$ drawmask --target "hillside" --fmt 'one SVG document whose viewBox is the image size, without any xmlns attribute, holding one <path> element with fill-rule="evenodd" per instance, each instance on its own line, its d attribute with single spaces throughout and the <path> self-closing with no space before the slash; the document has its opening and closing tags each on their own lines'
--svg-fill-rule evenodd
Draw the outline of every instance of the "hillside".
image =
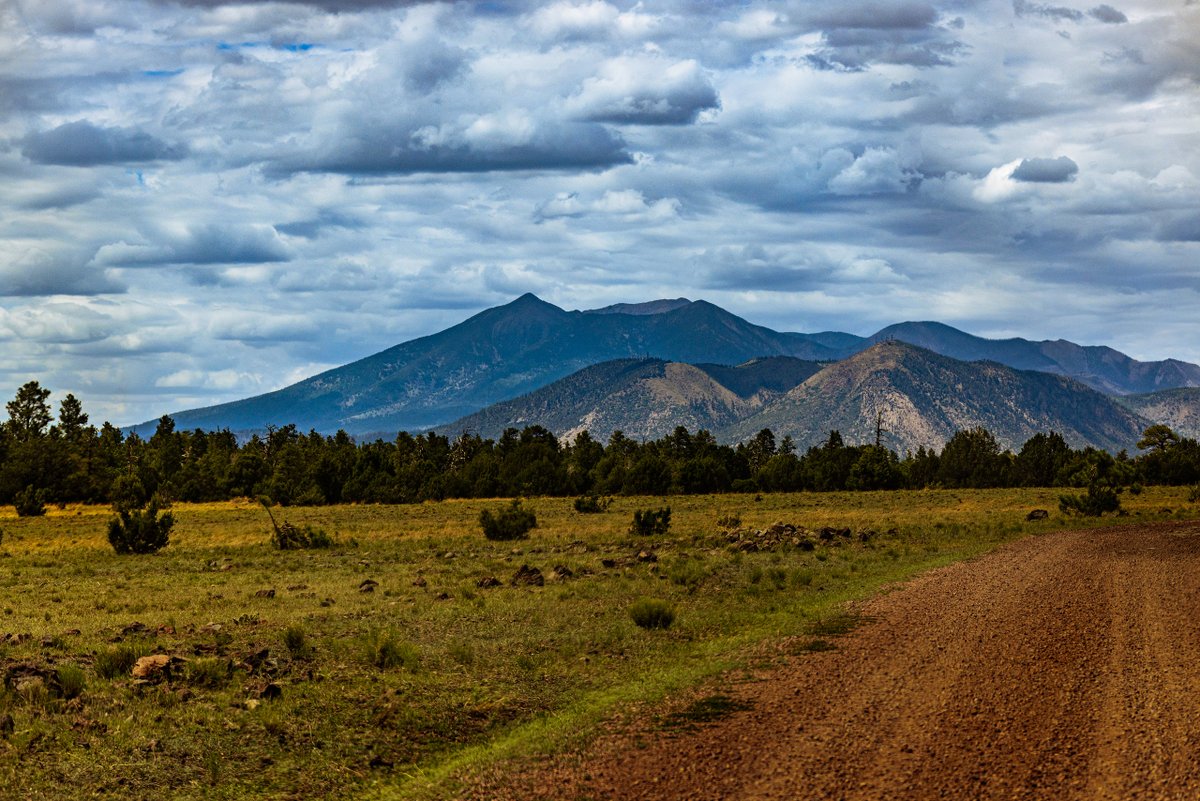
<svg viewBox="0 0 1200 801">
<path fill-rule="evenodd" d="M 1067 378 L 1037 371 L 1020 371 L 992 362 L 964 363 L 900 341 L 884 341 L 850 358 L 827 367 L 758 412 L 718 433 L 724 440 L 744 440 L 763 428 L 771 428 L 777 436 L 790 435 L 801 448 L 824 441 L 830 430 L 839 430 L 848 443 L 873 442 L 877 412 L 883 414 L 884 444 L 901 452 L 922 446 L 940 448 L 958 430 L 984 425 L 1006 447 L 1017 448 L 1035 433 L 1056 430 L 1074 446 L 1093 445 L 1113 451 L 1131 449 L 1148 422 L 1104 395 Z"/>
<path fill-rule="evenodd" d="M 1139 395 L 1131 395 L 1119 399 L 1121 403 L 1148 420 L 1167 425 L 1182 436 L 1200 439 L 1200 388 L 1179 388 Z"/>
<path fill-rule="evenodd" d="M 1021 370 L 1034 370 L 1068 376 L 1104 393 L 1116 395 L 1151 392 L 1173 387 L 1200 387 L 1200 366 L 1172 359 L 1153 362 L 1141 362 L 1111 348 L 1102 346 L 1082 346 L 1065 340 L 1033 341 L 1020 338 L 997 340 L 981 338 L 937 322 L 906 322 L 884 328 L 868 339 L 870 343 L 899 340 L 963 361 L 989 360 Z"/>
<path fill-rule="evenodd" d="M 697 365 L 653 359 L 611 361 L 589 367 L 519 398 L 498 403 L 438 429 L 452 436 L 465 430 L 496 439 L 506 428 L 540 424 L 561 437 L 571 438 L 585 429 L 594 437 L 605 441 L 616 429 L 635 439 L 658 439 L 682 425 L 691 430 L 724 428 L 753 413 L 767 402 L 821 369 L 816 363 L 786 357 L 753 360 L 736 367 L 717 365 Z"/>
</svg>

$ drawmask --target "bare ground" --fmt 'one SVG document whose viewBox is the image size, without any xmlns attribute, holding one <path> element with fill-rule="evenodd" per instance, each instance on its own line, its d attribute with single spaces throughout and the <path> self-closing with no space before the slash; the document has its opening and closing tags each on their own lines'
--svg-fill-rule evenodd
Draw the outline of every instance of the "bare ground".
<svg viewBox="0 0 1200 801">
<path fill-rule="evenodd" d="M 1194 522 L 1053 533 L 1023 540 L 981 559 L 932 571 L 862 606 L 869 621 L 838 641 L 836 650 L 801 655 L 720 690 L 748 707 L 690 731 L 666 731 L 651 718 L 601 738 L 583 753 L 564 755 L 515 773 L 481 778 L 468 796 L 493 799 L 913 799 L 1076 799 L 1092 801 L 1143 799 L 1200 800 L 1200 524 Z"/>
</svg>

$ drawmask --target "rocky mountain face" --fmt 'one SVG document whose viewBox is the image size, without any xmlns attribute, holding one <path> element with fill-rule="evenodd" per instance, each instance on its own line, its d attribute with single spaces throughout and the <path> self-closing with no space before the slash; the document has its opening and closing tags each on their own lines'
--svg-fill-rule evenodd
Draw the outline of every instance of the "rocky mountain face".
<svg viewBox="0 0 1200 801">
<path fill-rule="evenodd" d="M 1018 370 L 993 362 L 962 362 L 894 339 L 879 343 L 843 361 L 828 366 L 754 414 L 719 432 L 722 439 L 739 442 L 764 428 L 771 428 L 778 438 L 789 434 L 801 448 L 824 441 L 830 430 L 839 430 L 848 443 L 874 442 L 877 420 L 883 423 L 882 444 L 902 453 L 922 446 L 940 449 L 956 431 L 979 426 L 987 428 L 1004 447 L 1017 448 L 1037 432 L 1057 431 L 1073 446 L 1094 445 L 1114 452 L 1132 448 L 1148 422 L 1113 399 L 1074 380 L 1048 373 Z"/>
<path fill-rule="evenodd" d="M 594 437 L 605 441 L 616 429 L 635 439 L 656 439 L 672 432 L 677 426 L 714 431 L 723 429 L 754 413 L 768 402 L 820 370 L 820 364 L 788 357 L 771 357 L 733 366 L 706 364 L 694 365 L 655 359 L 617 360 L 591 366 L 523 396 L 491 406 L 438 429 L 452 436 L 465 431 L 496 439 L 506 428 L 540 424 L 561 437 L 572 438 L 585 429 Z"/>
<path fill-rule="evenodd" d="M 1200 388 L 1189 387 L 1165 390 L 1153 393 L 1126 396 L 1119 399 L 1121 403 L 1136 413 L 1154 422 L 1167 425 L 1180 435 L 1192 438 L 1200 439 Z"/>
</svg>

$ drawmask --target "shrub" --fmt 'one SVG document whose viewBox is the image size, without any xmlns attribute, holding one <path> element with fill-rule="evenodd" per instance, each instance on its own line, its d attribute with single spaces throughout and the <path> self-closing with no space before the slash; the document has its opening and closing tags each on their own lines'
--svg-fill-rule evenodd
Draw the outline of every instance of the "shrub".
<svg viewBox="0 0 1200 801">
<path fill-rule="evenodd" d="M 1060 510 L 1066 514 L 1075 514 L 1087 516 L 1098 517 L 1107 512 L 1118 512 L 1120 508 L 1120 500 L 1114 488 L 1094 482 L 1089 485 L 1087 494 L 1065 494 L 1060 497 Z"/>
<path fill-rule="evenodd" d="M 537 526 L 536 517 L 534 510 L 522 508 L 520 500 L 513 500 L 510 506 L 499 510 L 494 513 L 490 510 L 484 510 L 480 513 L 479 521 L 486 539 L 504 541 L 520 539 L 526 537 L 529 530 Z"/>
<path fill-rule="evenodd" d="M 740 516 L 735 514 L 730 514 L 717 518 L 717 524 L 718 528 L 728 531 L 736 530 L 740 528 L 742 523 Z"/>
<path fill-rule="evenodd" d="M 575 498 L 574 507 L 577 512 L 585 514 L 598 513 L 606 511 L 611 502 L 611 498 L 599 498 L 594 495 L 586 495 Z"/>
<path fill-rule="evenodd" d="M 289 653 L 295 659 L 305 659 L 312 654 L 313 648 L 308 642 L 306 633 L 303 627 L 299 625 L 291 625 L 283 631 L 283 642 Z"/>
<path fill-rule="evenodd" d="M 290 523 L 285 520 L 282 524 L 277 523 L 271 510 L 271 499 L 265 496 L 260 496 L 258 500 L 267 512 L 272 524 L 273 530 L 270 543 L 277 549 L 284 550 L 323 548 L 332 547 L 335 543 L 334 539 L 323 529 L 317 528 L 307 524 L 301 528 Z"/>
<path fill-rule="evenodd" d="M 640 599 L 630 607 L 630 616 L 636 625 L 644 629 L 668 629 L 675 620 L 675 613 L 672 607 L 665 601 L 658 599 Z"/>
<path fill-rule="evenodd" d="M 633 534 L 645 536 L 661 536 L 666 534 L 669 529 L 671 512 L 670 507 L 657 510 L 635 510 L 629 532 Z"/>
<path fill-rule="evenodd" d="M 94 669 L 99 677 L 110 680 L 129 674 L 140 654 L 137 649 L 129 645 L 119 645 L 114 647 L 102 650 L 96 653 L 93 663 Z"/>
<path fill-rule="evenodd" d="M 1189 502 L 1195 503 L 1200 502 L 1200 484 L 1190 486 L 1188 497 Z"/>
<path fill-rule="evenodd" d="M 158 500 L 152 500 L 145 509 L 116 508 L 118 516 L 109 521 L 108 539 L 117 554 L 147 554 L 156 552 L 168 544 L 169 533 L 174 523 L 173 515 L 168 512 L 159 515 Z"/>
<path fill-rule="evenodd" d="M 30 485 L 23 490 L 16 492 L 13 498 L 16 514 L 20 517 L 30 517 L 43 516 L 45 512 L 45 504 L 48 493 L 42 489 L 36 489 Z"/>
</svg>

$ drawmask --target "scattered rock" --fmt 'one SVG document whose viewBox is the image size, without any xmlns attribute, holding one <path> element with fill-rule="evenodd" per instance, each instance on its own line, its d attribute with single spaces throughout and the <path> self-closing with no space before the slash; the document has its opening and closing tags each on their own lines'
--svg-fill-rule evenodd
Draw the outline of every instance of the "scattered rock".
<svg viewBox="0 0 1200 801">
<path fill-rule="evenodd" d="M 1049 516 L 1049 512 L 1044 509 L 1034 509 L 1027 514 L 1026 519 L 1028 521 L 1039 521 L 1047 519 Z"/>
<path fill-rule="evenodd" d="M 121 634 L 126 635 L 147 633 L 148 627 L 144 624 L 140 622 L 134 622 L 125 626 L 121 630 Z"/>
<path fill-rule="evenodd" d="M 615 559 L 607 558 L 601 559 L 601 563 L 604 568 L 611 569 L 617 567 L 617 563 Z"/>
<path fill-rule="evenodd" d="M 450 551 L 443 554 L 443 558 L 448 560 L 455 559 L 457 555 L 454 551 Z"/>
<path fill-rule="evenodd" d="M 184 664 L 183 659 L 165 654 L 155 654 L 147 656 L 140 657 L 132 668 L 131 675 L 136 682 L 144 684 L 151 684 L 170 680 L 174 671 Z"/>
<path fill-rule="evenodd" d="M 574 575 L 573 571 L 564 565 L 556 565 L 552 571 L 552 579 L 556 581 L 565 581 L 573 577 Z"/>
<path fill-rule="evenodd" d="M 544 586 L 545 579 L 540 569 L 523 564 L 516 572 L 512 578 L 510 583 L 514 586 Z"/>
<path fill-rule="evenodd" d="M 0 717 L 0 736 L 7 737 L 13 733 L 15 726 L 14 720 L 11 714 L 7 713 Z"/>
<path fill-rule="evenodd" d="M 63 636 L 80 636 L 82 632 L 78 629 L 74 628 L 68 630 L 63 633 Z"/>
<path fill-rule="evenodd" d="M 501 586 L 502 582 L 494 576 L 486 576 L 476 581 L 476 586 L 480 588 L 492 588 Z"/>
<path fill-rule="evenodd" d="M 328 607 L 333 605 L 337 602 L 332 598 L 328 597 L 321 600 L 319 605 L 322 607 Z"/>
<path fill-rule="evenodd" d="M 288 591 L 293 591 L 291 592 L 299 591 L 303 591 L 308 589 L 310 587 L 306 584 L 297 584 L 295 585 L 291 585 L 287 587 Z"/>
<path fill-rule="evenodd" d="M 378 585 L 378 582 L 371 579 L 365 579 L 359 584 L 358 591 L 361 593 L 372 593 Z"/>
<path fill-rule="evenodd" d="M 254 593 L 254 597 L 263 598 L 274 598 L 276 593 L 274 587 L 269 589 L 260 589 Z"/>
<path fill-rule="evenodd" d="M 3 684 L 5 688 L 19 692 L 33 689 L 37 685 L 43 686 L 53 693 L 58 689 L 58 678 L 56 670 L 52 666 L 31 662 L 23 662 L 9 665 L 5 669 L 4 680 Z"/>
<path fill-rule="evenodd" d="M 441 601 L 452 600 L 452 596 L 446 592 L 442 592 L 434 596 L 434 600 Z"/>
<path fill-rule="evenodd" d="M 428 584 L 427 580 L 422 576 L 418 576 L 412 581 L 412 586 L 422 588 L 426 587 Z"/>
<path fill-rule="evenodd" d="M 257 699 L 270 701 L 279 699 L 282 695 L 282 687 L 278 684 L 274 682 L 270 682 L 255 688 L 254 692 Z"/>
<path fill-rule="evenodd" d="M 642 550 L 637 555 L 637 562 L 650 563 L 657 562 L 657 558 L 656 554 L 650 551 Z"/>
</svg>

